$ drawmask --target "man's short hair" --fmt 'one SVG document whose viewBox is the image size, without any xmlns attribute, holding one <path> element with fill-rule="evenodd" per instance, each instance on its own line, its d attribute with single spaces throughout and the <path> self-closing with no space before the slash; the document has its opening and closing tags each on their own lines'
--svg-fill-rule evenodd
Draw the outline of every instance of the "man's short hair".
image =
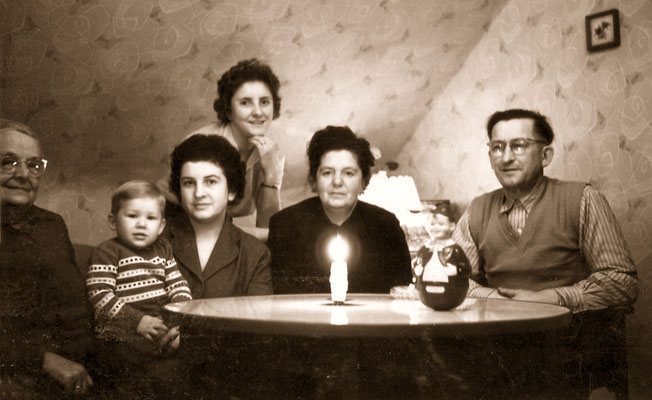
<svg viewBox="0 0 652 400">
<path fill-rule="evenodd" d="M 547 145 L 551 144 L 554 138 L 554 133 L 546 117 L 535 111 L 520 109 L 510 109 L 507 110 L 495 112 L 489 119 L 487 123 L 487 133 L 490 141 L 492 134 L 493 127 L 499 122 L 515 119 L 533 119 L 535 132 L 545 139 Z"/>
<path fill-rule="evenodd" d="M 144 198 L 151 198 L 157 201 L 159 204 L 162 216 L 164 214 L 165 206 L 165 198 L 160 190 L 154 185 L 149 182 L 140 180 L 132 180 L 121 185 L 113 192 L 111 199 L 111 214 L 116 215 L 119 211 L 123 201 Z"/>
</svg>

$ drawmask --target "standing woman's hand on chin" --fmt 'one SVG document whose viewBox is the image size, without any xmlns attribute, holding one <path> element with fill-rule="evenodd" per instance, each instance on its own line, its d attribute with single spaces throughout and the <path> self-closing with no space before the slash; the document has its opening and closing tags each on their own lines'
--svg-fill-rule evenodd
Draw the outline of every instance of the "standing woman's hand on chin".
<svg viewBox="0 0 652 400">
<path fill-rule="evenodd" d="M 260 157 L 260 165 L 264 175 L 264 183 L 269 186 L 280 185 L 282 181 L 285 160 L 285 156 L 281 154 L 279 147 L 272 139 L 266 136 L 254 136 L 249 139 L 249 142 L 253 144 L 258 150 Z"/>
</svg>

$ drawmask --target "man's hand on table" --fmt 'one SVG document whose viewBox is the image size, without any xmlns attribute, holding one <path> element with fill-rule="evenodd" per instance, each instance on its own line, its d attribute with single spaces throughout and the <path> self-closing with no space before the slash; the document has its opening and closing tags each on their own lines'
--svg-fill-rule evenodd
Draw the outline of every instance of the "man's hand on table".
<svg viewBox="0 0 652 400">
<path fill-rule="evenodd" d="M 43 356 L 43 362 L 42 369 L 50 376 L 63 386 L 66 392 L 81 395 L 86 394 L 93 385 L 92 379 L 83 365 L 63 357 L 51 352 L 45 352 Z"/>
<path fill-rule="evenodd" d="M 540 291 L 536 291 L 498 287 L 495 293 L 504 298 L 507 298 L 515 300 L 527 301 L 545 303 L 559 305 L 560 303 L 559 295 L 555 289 L 545 289 Z"/>
</svg>

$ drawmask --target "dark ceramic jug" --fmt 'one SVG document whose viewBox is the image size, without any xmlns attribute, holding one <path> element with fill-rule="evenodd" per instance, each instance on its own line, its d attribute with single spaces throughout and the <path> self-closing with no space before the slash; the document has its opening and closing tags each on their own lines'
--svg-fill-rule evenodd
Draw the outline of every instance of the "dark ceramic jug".
<svg viewBox="0 0 652 400">
<path fill-rule="evenodd" d="M 435 260 L 431 265 L 427 265 L 434 254 L 433 250 L 425 246 L 419 250 L 413 266 L 413 274 L 416 279 L 416 284 L 420 300 L 425 305 L 436 310 L 449 310 L 461 304 L 465 298 L 468 290 L 468 279 L 471 272 L 471 266 L 465 254 L 460 246 L 449 240 L 445 245 L 438 250 L 437 254 L 440 264 L 439 266 Z"/>
</svg>

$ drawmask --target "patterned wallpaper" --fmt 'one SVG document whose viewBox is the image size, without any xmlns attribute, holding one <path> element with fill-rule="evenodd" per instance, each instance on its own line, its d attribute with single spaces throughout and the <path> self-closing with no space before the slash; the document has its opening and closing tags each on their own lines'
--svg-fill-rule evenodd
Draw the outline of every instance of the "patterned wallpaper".
<svg viewBox="0 0 652 400">
<path fill-rule="evenodd" d="M 38 203 L 63 215 L 69 226 L 73 241 L 95 244 L 111 236 L 106 223 L 111 189 L 129 178 L 158 179 L 167 173 L 167 158 L 173 146 L 190 131 L 216 119 L 212 106 L 218 77 L 239 60 L 255 56 L 269 62 L 281 80 L 282 115 L 274 124 L 272 135 L 287 155 L 284 189 L 296 188 L 302 197 L 306 173 L 305 146 L 313 132 L 328 124 L 347 124 L 370 139 L 388 157 L 399 148 L 427 112 L 433 100 L 455 74 L 505 1 L 463 0 L 430 1 L 314 0 L 0 0 L 0 116 L 26 122 L 42 134 L 49 163 Z"/>
<path fill-rule="evenodd" d="M 0 0 L 0 117 L 24 121 L 40 132 L 49 161 L 38 204 L 64 215 L 74 242 L 96 244 L 110 236 L 106 221 L 111 190 L 125 179 L 157 179 L 166 174 L 168 155 L 174 144 L 190 131 L 215 119 L 212 107 L 218 76 L 240 59 L 257 56 L 271 64 L 281 79 L 282 112 L 271 133 L 287 154 L 285 192 L 302 192 L 306 171 L 305 144 L 313 132 L 327 124 L 348 124 L 382 150 L 383 161 L 399 160 L 399 173 L 413 175 L 423 199 L 448 198 L 462 211 L 474 196 L 498 186 L 486 156 L 484 123 L 494 110 L 517 106 L 535 108 L 548 115 L 557 133 L 555 158 L 547 173 L 553 176 L 590 181 L 606 195 L 618 217 L 639 268 L 642 291 L 629 327 L 631 339 L 632 398 L 645 398 L 645 380 L 652 375 L 652 303 L 650 298 L 652 255 L 652 0 L 273 0 Z M 584 15 L 612 8 L 620 9 L 622 46 L 590 55 L 585 48 Z"/>
<path fill-rule="evenodd" d="M 512 0 L 504 7 L 454 78 L 433 103 L 430 110 L 396 159 L 402 164 L 401 173 L 414 175 L 421 198 L 448 198 L 463 212 L 473 197 L 500 186 L 491 169 L 487 154 L 485 122 L 495 110 L 517 107 L 536 109 L 548 116 L 556 133 L 554 160 L 546 172 L 549 176 L 590 182 L 606 196 L 617 216 L 638 267 L 641 290 L 635 313 L 629 321 L 632 398 L 649 398 L 649 378 L 652 374 L 652 295 L 652 123 L 652 0 L 615 1 L 576 0 L 526 1 Z M 621 45 L 617 48 L 594 53 L 587 53 L 583 16 L 612 8 L 620 9 Z"/>
</svg>

